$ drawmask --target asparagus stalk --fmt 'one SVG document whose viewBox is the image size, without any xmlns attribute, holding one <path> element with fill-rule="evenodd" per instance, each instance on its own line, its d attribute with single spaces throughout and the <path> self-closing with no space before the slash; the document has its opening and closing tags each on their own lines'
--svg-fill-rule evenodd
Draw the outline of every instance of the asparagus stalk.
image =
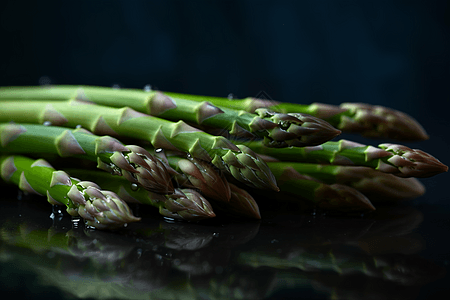
<svg viewBox="0 0 450 300">
<path fill-rule="evenodd" d="M 175 177 L 179 185 L 195 188 L 207 197 L 212 200 L 213 207 L 231 215 L 255 219 L 261 219 L 259 207 L 253 197 L 246 191 L 228 182 L 223 174 L 214 169 L 211 165 L 203 161 L 191 157 L 183 158 L 183 154 L 165 151 L 165 153 L 159 152 L 161 159 L 170 165 L 173 169 L 183 173 L 184 177 L 178 173 Z"/>
<path fill-rule="evenodd" d="M 20 156 L 0 156 L 0 162 L 1 176 L 3 180 L 16 184 L 21 190 L 42 196 L 46 195 L 48 202 L 54 205 L 65 205 L 69 214 L 73 216 L 80 216 L 86 220 L 87 224 L 99 229 L 113 229 L 122 227 L 127 223 L 139 221 L 140 219 L 133 216 L 132 212 L 123 200 L 113 192 L 102 190 L 97 184 L 87 181 L 81 181 L 71 177 L 63 171 L 56 171 L 47 161 L 40 159 L 34 161 L 26 157 Z"/>
<path fill-rule="evenodd" d="M 244 110 L 248 112 L 255 112 L 257 109 L 264 108 L 281 113 L 287 113 L 295 115 L 297 113 L 308 114 L 326 121 L 341 131 L 361 134 L 367 137 L 376 138 L 385 138 L 409 141 L 416 140 L 425 140 L 429 138 L 423 127 L 412 117 L 402 112 L 396 110 L 381 106 L 362 103 L 343 103 L 338 106 L 319 103 L 313 103 L 308 105 L 291 103 L 282 103 L 270 100 L 253 98 L 237 99 L 230 100 L 226 98 L 186 95 L 173 93 L 165 93 L 169 96 L 174 97 L 180 97 L 195 101 L 207 101 L 221 108 L 225 107 L 237 110 Z M 7 90 L 6 88 L 4 93 L 13 93 Z"/>
<path fill-rule="evenodd" d="M 54 125 L 72 127 L 80 125 L 96 134 L 119 135 L 149 141 L 154 148 L 162 148 L 187 152 L 194 157 L 211 162 L 220 169 L 231 174 L 239 181 L 258 188 L 269 188 L 277 190 L 276 182 L 268 167 L 254 152 L 244 145 L 235 145 L 223 137 L 210 135 L 188 125 L 182 121 L 176 123 L 143 114 L 127 107 L 121 109 L 102 106 L 76 100 L 66 101 L 42 102 L 36 101 L 30 102 L 24 101 L 20 102 L 0 101 L 0 121 L 12 121 L 26 123 L 39 123 L 50 122 Z"/>
<path fill-rule="evenodd" d="M 268 146 L 282 147 L 289 146 L 309 146 L 318 145 L 339 135 L 340 131 L 321 119 L 308 115 L 300 113 L 293 115 L 272 112 L 262 108 L 250 113 L 223 107 L 219 108 L 206 101 L 196 102 L 179 95 L 170 97 L 158 91 L 147 91 L 128 89 L 116 89 L 101 87 L 54 86 L 50 87 L 12 87 L 0 89 L 0 99 L 28 100 L 59 100 L 78 99 L 107 106 L 120 107 L 126 106 L 146 114 L 174 121 L 183 120 L 189 123 L 205 126 L 211 128 L 217 128 L 227 130 L 233 135 L 251 136 L 254 134 L 260 137 L 264 137 Z"/>
<path fill-rule="evenodd" d="M 385 173 L 389 173 L 401 177 L 430 177 L 448 171 L 448 166 L 442 164 L 439 160 L 427 153 L 417 149 L 411 149 L 405 146 L 385 143 L 375 147 L 346 140 L 342 140 L 335 142 L 327 142 L 318 146 L 300 148 L 296 147 L 282 148 L 277 149 L 264 146 L 261 142 L 255 141 L 245 144 L 257 153 L 271 156 L 284 161 L 302 162 L 329 163 L 335 165 L 343 165 L 366 166 Z"/>
<path fill-rule="evenodd" d="M 281 191 L 296 196 L 298 196 L 315 204 L 317 208 L 336 211 L 347 212 L 367 212 L 374 211 L 375 208 L 367 197 L 358 191 L 348 186 L 340 184 L 326 184 L 312 177 L 300 173 L 288 164 L 272 168 L 272 172 L 276 178 Z"/>
<path fill-rule="evenodd" d="M 423 184 L 415 178 L 401 178 L 394 175 L 381 172 L 367 167 L 354 166 L 325 165 L 310 163 L 286 162 L 267 162 L 272 171 L 275 169 L 285 169 L 290 167 L 301 174 L 315 178 L 327 184 L 340 184 L 349 186 L 359 191 L 369 198 L 374 202 L 382 202 L 386 200 L 398 200 L 414 198 L 425 194 L 425 188 Z"/>
<path fill-rule="evenodd" d="M 175 219 L 189 221 L 198 221 L 215 217 L 215 214 L 209 202 L 201 195 L 197 192 L 191 189 L 182 189 L 176 188 L 173 193 L 165 195 L 159 194 L 140 188 L 136 185 L 131 184 L 121 177 L 112 176 L 108 173 L 90 170 L 74 169 L 68 169 L 68 173 L 73 176 L 82 176 L 87 179 L 94 180 L 103 187 L 115 192 L 125 201 L 129 203 L 136 203 L 153 206 L 159 209 L 159 213 L 163 216 Z"/>
<path fill-rule="evenodd" d="M 230 185 L 223 174 L 217 170 L 210 164 L 204 161 L 187 156 L 185 157 L 176 155 L 173 153 L 169 153 L 165 156 L 170 167 L 171 167 L 180 173 L 174 177 L 180 186 L 185 186 L 197 189 L 208 198 L 211 199 L 222 202 L 229 202 L 231 195 Z"/>
<path fill-rule="evenodd" d="M 20 124 L 6 123 L 0 125 L 0 152 L 7 153 L 51 153 L 66 157 L 72 156 L 97 161 L 99 168 L 116 175 L 122 175 L 128 180 L 133 183 L 142 185 L 145 189 L 164 194 L 173 193 L 174 189 L 171 181 L 170 176 L 163 163 L 149 153 L 144 149 L 135 145 L 129 145 L 125 146 L 116 139 L 109 136 L 97 136 L 85 130 L 81 129 L 70 130 L 61 127 L 27 124 Z"/>
</svg>

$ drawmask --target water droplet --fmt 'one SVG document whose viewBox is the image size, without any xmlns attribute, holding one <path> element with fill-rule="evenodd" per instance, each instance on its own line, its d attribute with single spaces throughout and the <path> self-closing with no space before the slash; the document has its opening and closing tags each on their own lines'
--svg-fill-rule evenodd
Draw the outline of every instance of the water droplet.
<svg viewBox="0 0 450 300">
<path fill-rule="evenodd" d="M 82 128 L 82 125 L 78 124 L 80 125 L 76 125 L 76 129 L 78 129 Z"/>
<path fill-rule="evenodd" d="M 46 121 L 42 124 L 45 126 L 50 126 L 53 124 L 49 121 Z"/>
<path fill-rule="evenodd" d="M 132 191 L 136 191 L 140 188 L 139 187 L 137 184 L 133 183 L 131 185 L 131 189 Z"/>
<path fill-rule="evenodd" d="M 276 239 L 273 239 L 271 242 L 272 244 L 280 242 Z"/>
<path fill-rule="evenodd" d="M 229 93 L 227 97 L 229 101 L 230 100 L 233 100 L 235 97 L 233 93 Z"/>
<path fill-rule="evenodd" d="M 192 155 L 189 153 L 187 153 L 186 157 L 188 158 L 192 158 Z"/>
<path fill-rule="evenodd" d="M 72 223 L 72 228 L 79 228 L 79 224 L 81 223 L 79 223 L 81 219 L 80 217 L 72 217 L 71 221 Z"/>
<path fill-rule="evenodd" d="M 146 92 L 151 92 L 152 90 L 152 86 L 149 84 L 148 84 L 144 86 L 143 90 Z"/>
<path fill-rule="evenodd" d="M 45 85 L 50 85 L 51 83 L 51 79 L 47 76 L 41 76 L 38 81 L 40 83 L 38 84 L 42 86 Z"/>
<path fill-rule="evenodd" d="M 215 238 L 219 237 L 219 233 L 213 233 L 213 237 L 217 237 Z"/>
<path fill-rule="evenodd" d="M 111 87 L 114 89 L 118 89 L 116 90 L 120 89 L 120 85 L 119 84 L 115 84 Z"/>
<path fill-rule="evenodd" d="M 157 148 L 156 150 L 155 148 L 155 153 L 159 153 L 163 152 L 163 148 Z"/>
</svg>

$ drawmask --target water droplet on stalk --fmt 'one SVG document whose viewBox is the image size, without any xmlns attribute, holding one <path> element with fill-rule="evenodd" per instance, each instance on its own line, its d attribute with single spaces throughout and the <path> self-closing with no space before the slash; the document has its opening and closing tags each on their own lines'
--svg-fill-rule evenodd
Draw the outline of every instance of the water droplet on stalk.
<svg viewBox="0 0 450 300">
<path fill-rule="evenodd" d="M 229 93 L 227 97 L 229 101 L 230 100 L 233 100 L 235 97 L 233 93 Z"/>
<path fill-rule="evenodd" d="M 81 219 L 80 217 L 72 217 L 71 221 L 72 225 L 73 230 L 74 229 L 79 228 L 79 224 L 81 223 L 79 223 Z"/>
<path fill-rule="evenodd" d="M 215 238 L 219 237 L 219 233 L 213 233 L 213 237 L 217 237 Z"/>
<path fill-rule="evenodd" d="M 76 129 L 78 129 L 82 128 L 82 125 L 76 125 Z"/>
<path fill-rule="evenodd" d="M 163 152 L 163 149 L 161 148 L 157 148 L 156 150 L 155 148 L 155 153 L 159 153 Z"/>
<path fill-rule="evenodd" d="M 53 124 L 49 121 L 46 121 L 42 124 L 45 126 L 50 126 Z"/>
<path fill-rule="evenodd" d="M 144 86 L 143 90 L 146 92 L 151 92 L 152 90 L 152 86 L 149 84 L 148 84 Z"/>
<path fill-rule="evenodd" d="M 115 84 L 111 87 L 114 89 L 118 89 L 116 90 L 120 89 L 120 85 L 119 84 Z"/>
<path fill-rule="evenodd" d="M 131 190 L 136 191 L 140 188 L 139 187 L 137 184 L 133 183 L 131 185 Z"/>
</svg>

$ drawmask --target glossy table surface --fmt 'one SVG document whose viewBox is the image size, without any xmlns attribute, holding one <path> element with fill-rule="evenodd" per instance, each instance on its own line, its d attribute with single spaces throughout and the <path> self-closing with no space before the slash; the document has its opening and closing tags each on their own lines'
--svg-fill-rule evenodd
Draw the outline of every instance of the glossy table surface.
<svg viewBox="0 0 450 300">
<path fill-rule="evenodd" d="M 259 221 L 230 220 L 220 217 L 212 221 L 196 224 L 172 221 L 161 218 L 154 209 L 142 206 L 133 208 L 144 220 L 140 223 L 131 224 L 119 232 L 104 232 L 85 228 L 81 222 L 73 222 L 66 213 L 59 214 L 41 197 L 24 195 L 14 188 L 4 186 L 0 214 L 0 273 L 2 293 L 9 299 L 25 296 L 41 299 L 71 299 L 75 298 L 94 299 L 435 299 L 440 292 L 448 290 L 449 276 L 446 271 L 450 260 L 450 248 L 447 243 L 449 228 L 449 208 L 441 204 L 448 199 L 442 199 L 435 204 L 424 204 L 427 196 L 395 206 L 379 207 L 375 213 L 363 216 L 347 216 L 329 215 L 318 212 L 296 212 L 289 206 L 275 209 L 270 205 L 262 210 L 263 219 Z M 264 203 L 271 199 L 256 199 Z"/>
</svg>

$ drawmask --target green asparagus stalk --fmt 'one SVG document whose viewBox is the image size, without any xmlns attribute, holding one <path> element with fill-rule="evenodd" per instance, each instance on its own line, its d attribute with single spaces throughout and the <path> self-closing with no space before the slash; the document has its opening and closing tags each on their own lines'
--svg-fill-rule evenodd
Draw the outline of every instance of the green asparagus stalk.
<svg viewBox="0 0 450 300">
<path fill-rule="evenodd" d="M 346 140 L 342 140 L 335 142 L 327 142 L 318 146 L 298 148 L 299 147 L 278 148 L 280 149 L 265 147 L 261 142 L 255 141 L 244 144 L 260 154 L 268 155 L 283 161 L 302 162 L 327 163 L 335 165 L 343 165 L 366 166 L 385 173 L 389 173 L 401 177 L 430 177 L 448 171 L 448 167 L 426 152 L 416 149 L 411 149 L 405 146 L 385 143 L 375 147 Z"/>
<path fill-rule="evenodd" d="M 183 158 L 183 153 L 178 153 L 171 151 L 158 152 L 160 158 L 171 167 L 183 174 L 176 174 L 174 178 L 178 178 L 177 181 L 180 186 L 185 186 L 197 189 L 209 199 L 214 200 L 212 203 L 214 209 L 217 209 L 234 216 L 256 219 L 261 219 L 259 207 L 253 197 L 246 191 L 228 182 L 223 174 L 219 172 L 206 162 L 191 157 Z"/>
<path fill-rule="evenodd" d="M 122 175 L 128 180 L 133 183 L 142 185 L 145 189 L 164 194 L 173 193 L 174 189 L 169 174 L 164 165 L 159 160 L 144 149 L 135 145 L 129 145 L 125 146 L 116 139 L 109 136 L 97 136 L 85 130 L 81 129 L 70 130 L 62 127 L 27 124 L 4 123 L 0 125 L 0 153 L 50 153 L 57 154 L 62 157 L 68 157 L 72 156 L 97 161 L 99 168 L 116 175 Z"/>
<path fill-rule="evenodd" d="M 251 136 L 254 134 L 260 137 L 264 137 L 268 146 L 282 147 L 289 146 L 309 146 L 318 145 L 337 136 L 341 132 L 321 119 L 308 115 L 300 113 L 293 115 L 272 112 L 262 108 L 250 113 L 223 107 L 219 108 L 206 101 L 197 102 L 184 98 L 182 94 L 170 97 L 158 91 L 146 91 L 131 89 L 116 89 L 101 87 L 79 86 L 52 86 L 50 87 L 12 87 L 0 89 L 0 99 L 5 100 L 11 99 L 28 101 L 33 100 L 61 100 L 78 99 L 107 106 L 120 107 L 127 106 L 137 111 L 150 115 L 174 121 L 183 120 L 189 123 L 214 128 L 227 130 L 233 135 Z"/>
<path fill-rule="evenodd" d="M 276 182 L 268 167 L 254 152 L 244 145 L 235 145 L 223 137 L 210 135 L 188 125 L 182 121 L 176 123 L 143 114 L 127 107 L 121 109 L 102 106 L 76 100 L 66 101 L 42 102 L 36 101 L 30 102 L 24 101 L 20 102 L 0 101 L 0 121 L 12 121 L 26 123 L 35 123 L 42 124 L 47 121 L 56 126 L 76 127 L 80 125 L 96 134 L 119 135 L 149 141 L 153 147 L 187 152 L 194 157 L 210 162 L 220 169 L 231 174 L 239 181 L 258 188 L 269 188 L 277 190 Z"/>
<path fill-rule="evenodd" d="M 87 181 L 81 181 L 71 177 L 63 171 L 57 171 L 46 161 L 42 159 L 34 160 L 21 156 L 0 156 L 0 162 L 1 176 L 3 180 L 16 184 L 21 190 L 42 196 L 46 195 L 48 202 L 54 205 L 65 205 L 69 214 L 73 216 L 80 216 L 86 220 L 87 224 L 99 229 L 113 229 L 122 227 L 127 223 L 139 221 L 140 219 L 133 216 L 132 212 L 123 200 L 113 192 L 102 190 L 97 184 Z"/>
<path fill-rule="evenodd" d="M 212 165 L 202 160 L 196 159 L 188 156 L 178 155 L 166 151 L 165 156 L 166 162 L 174 169 L 180 173 L 174 176 L 179 185 L 192 188 L 197 189 L 209 199 L 211 199 L 222 202 L 229 202 L 231 196 L 231 192 L 229 184 L 224 175 L 213 167 Z"/>
<path fill-rule="evenodd" d="M 340 184 L 349 186 L 359 191 L 369 198 L 373 203 L 387 201 L 409 199 L 421 196 L 425 193 L 425 188 L 423 184 L 415 178 L 401 178 L 394 175 L 381 172 L 367 167 L 354 166 L 325 165 L 310 163 L 286 162 L 267 162 L 272 171 L 275 169 L 285 169 L 290 167 L 301 174 L 315 178 L 327 184 Z"/>
<path fill-rule="evenodd" d="M 141 188 L 135 184 L 131 184 L 121 177 L 112 176 L 107 173 L 93 170 L 69 169 L 66 171 L 71 175 L 77 177 L 79 176 L 90 180 L 94 180 L 103 187 L 116 193 L 125 201 L 129 203 L 135 203 L 154 206 L 159 209 L 159 213 L 163 216 L 175 219 L 189 221 L 198 221 L 215 217 L 215 214 L 209 202 L 201 195 L 197 192 L 191 189 L 182 189 L 176 188 L 173 193 L 165 195 L 155 193 Z"/>
<path fill-rule="evenodd" d="M 342 184 L 326 184 L 310 176 L 301 174 L 288 164 L 276 168 L 272 168 L 272 172 L 276 178 L 281 192 L 300 197 L 313 203 L 317 208 L 334 211 L 347 212 L 367 212 L 374 211 L 375 208 L 367 197 L 353 188 Z"/>
<path fill-rule="evenodd" d="M 248 112 L 255 112 L 257 109 L 264 108 L 281 113 L 287 113 L 295 115 L 297 113 L 308 114 L 326 121 L 341 131 L 361 134 L 367 137 L 376 138 L 385 138 L 409 141 L 414 140 L 425 140 L 429 138 L 425 130 L 414 118 L 402 112 L 381 106 L 362 103 L 343 103 L 338 106 L 319 103 L 314 103 L 307 105 L 303 104 L 285 103 L 270 100 L 253 98 L 237 99 L 232 99 L 213 97 L 187 95 L 172 93 L 165 93 L 171 97 L 180 97 L 195 101 L 207 101 L 221 108 L 225 107 L 237 110 L 244 110 Z M 3 93 L 12 93 L 6 88 Z"/>
</svg>

